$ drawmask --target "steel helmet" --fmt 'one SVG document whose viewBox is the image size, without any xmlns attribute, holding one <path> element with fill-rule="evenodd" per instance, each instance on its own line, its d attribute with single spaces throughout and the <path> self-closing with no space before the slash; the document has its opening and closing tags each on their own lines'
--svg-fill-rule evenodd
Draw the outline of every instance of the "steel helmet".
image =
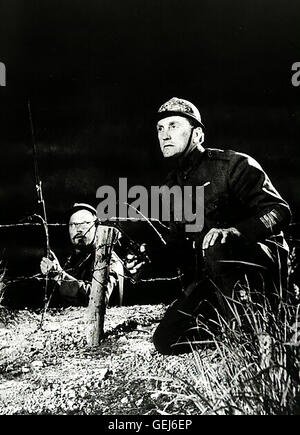
<svg viewBox="0 0 300 435">
<path fill-rule="evenodd" d="M 162 105 L 159 109 L 157 115 L 157 120 L 165 118 L 171 116 L 181 116 L 186 117 L 192 119 L 196 122 L 197 126 L 204 128 L 204 126 L 201 120 L 201 116 L 199 111 L 195 105 L 188 101 L 177 97 L 173 97 Z"/>
</svg>

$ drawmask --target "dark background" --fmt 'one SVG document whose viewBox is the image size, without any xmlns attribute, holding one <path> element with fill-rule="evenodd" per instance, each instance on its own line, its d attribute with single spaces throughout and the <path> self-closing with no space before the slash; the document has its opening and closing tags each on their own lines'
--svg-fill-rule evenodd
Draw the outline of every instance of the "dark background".
<svg viewBox="0 0 300 435">
<path fill-rule="evenodd" d="M 95 194 L 97 187 L 106 184 L 118 187 L 118 177 L 127 177 L 129 185 L 159 185 L 169 167 L 160 154 L 153 119 L 154 113 L 162 103 L 173 96 L 186 98 L 199 107 L 206 129 L 206 146 L 233 149 L 250 154 L 260 162 L 278 189 L 291 206 L 296 223 L 300 218 L 299 177 L 300 87 L 291 86 L 292 64 L 300 60 L 300 5 L 298 0 L 113 0 L 35 0 L 0 0 L 0 61 L 7 65 L 7 87 L 0 87 L 0 147 L 1 164 L 0 187 L 0 224 L 15 222 L 39 210 L 36 199 L 31 138 L 27 102 L 30 97 L 38 150 L 38 163 L 50 223 L 61 221 L 63 212 L 74 202 L 84 201 L 97 205 Z M 38 272 L 38 263 L 44 241 L 42 231 L 14 229 L 0 229 L 2 255 L 14 274 Z M 64 230 L 51 233 L 51 245 L 63 256 L 68 247 Z"/>
</svg>

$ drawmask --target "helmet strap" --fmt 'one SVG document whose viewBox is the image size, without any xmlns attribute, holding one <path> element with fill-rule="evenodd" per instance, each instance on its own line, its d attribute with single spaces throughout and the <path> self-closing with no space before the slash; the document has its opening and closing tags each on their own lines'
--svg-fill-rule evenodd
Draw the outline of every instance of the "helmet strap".
<svg viewBox="0 0 300 435">
<path fill-rule="evenodd" d="M 193 125 L 192 127 L 189 139 L 185 149 L 181 157 L 183 158 L 190 153 L 191 150 L 192 152 L 191 144 L 192 138 L 195 128 Z"/>
</svg>

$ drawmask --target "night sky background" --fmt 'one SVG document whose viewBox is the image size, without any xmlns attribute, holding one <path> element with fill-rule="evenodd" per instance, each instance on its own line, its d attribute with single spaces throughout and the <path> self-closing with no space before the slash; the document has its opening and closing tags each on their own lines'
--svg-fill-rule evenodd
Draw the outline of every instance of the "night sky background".
<svg viewBox="0 0 300 435">
<path fill-rule="evenodd" d="M 199 108 L 206 127 L 205 146 L 237 150 L 248 153 L 259 161 L 281 194 L 291 205 L 295 223 L 300 220 L 299 176 L 300 150 L 300 87 L 291 86 L 292 64 L 300 60 L 300 0 L 113 0 L 25 0 L 0 0 L 0 61 L 5 63 L 7 71 L 7 87 L 0 87 L 0 149 L 1 163 L 0 186 L 0 224 L 11 223 L 39 211 L 36 198 L 31 137 L 27 102 L 30 97 L 37 144 L 39 172 L 42 180 L 49 222 L 61 222 L 63 212 L 75 202 L 85 201 L 97 206 L 96 189 L 105 184 L 117 187 L 119 177 L 127 177 L 129 185 L 139 184 L 147 186 L 160 184 L 169 168 L 160 154 L 153 117 L 159 106 L 173 95 L 190 100 Z M 36 271 L 44 237 L 35 230 L 0 229 L 1 250 L 12 270 L 31 272 Z M 62 255 L 69 249 L 68 240 L 60 229 L 52 235 L 51 245 Z"/>
</svg>

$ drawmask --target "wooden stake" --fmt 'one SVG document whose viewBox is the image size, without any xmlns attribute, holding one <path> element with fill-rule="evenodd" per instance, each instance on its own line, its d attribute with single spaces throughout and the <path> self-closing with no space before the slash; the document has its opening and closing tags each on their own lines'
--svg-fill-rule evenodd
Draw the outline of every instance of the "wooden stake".
<svg viewBox="0 0 300 435">
<path fill-rule="evenodd" d="M 117 237 L 117 231 L 113 228 L 99 225 L 96 232 L 96 251 L 91 291 L 89 299 L 89 303 L 86 314 L 86 332 L 87 344 L 90 346 L 98 346 L 103 338 L 104 336 L 104 320 L 106 308 L 106 291 L 108 280 L 109 268 L 112 249 Z"/>
</svg>

